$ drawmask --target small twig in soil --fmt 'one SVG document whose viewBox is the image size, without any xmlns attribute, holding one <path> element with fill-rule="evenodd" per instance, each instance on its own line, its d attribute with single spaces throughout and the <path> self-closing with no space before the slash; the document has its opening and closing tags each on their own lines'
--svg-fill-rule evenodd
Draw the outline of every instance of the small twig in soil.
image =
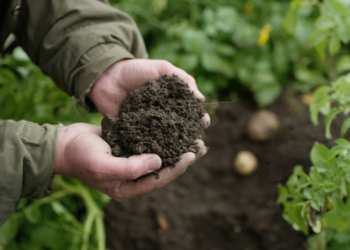
<svg viewBox="0 0 350 250">
<path fill-rule="evenodd" d="M 169 82 L 165 84 L 164 84 L 160 90 L 156 93 L 156 95 L 160 93 L 164 88 L 166 86 L 170 83 Z"/>
<path fill-rule="evenodd" d="M 208 103 L 204 103 L 202 104 L 208 105 L 212 105 L 227 104 L 232 103 L 236 101 L 237 100 L 233 100 L 229 102 L 222 102 Z"/>
</svg>

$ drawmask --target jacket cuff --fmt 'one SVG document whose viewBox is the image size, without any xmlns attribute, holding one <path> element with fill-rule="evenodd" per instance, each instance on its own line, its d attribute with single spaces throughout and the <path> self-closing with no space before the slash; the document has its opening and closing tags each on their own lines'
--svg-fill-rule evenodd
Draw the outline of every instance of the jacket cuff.
<svg viewBox="0 0 350 250">
<path fill-rule="evenodd" d="M 27 150 L 30 156 L 28 159 L 23 162 L 23 169 L 22 192 L 21 197 L 29 199 L 39 199 L 51 195 L 53 192 L 53 172 L 55 160 L 58 137 L 60 131 L 63 126 L 62 124 L 54 125 L 45 124 L 41 126 L 30 122 L 26 122 L 20 134 L 20 138 Z"/>
<path fill-rule="evenodd" d="M 71 97 L 79 103 L 82 106 L 90 112 L 98 111 L 95 106 L 90 99 L 86 97 L 95 82 L 98 78 L 108 67 L 117 62 L 123 59 L 130 59 L 135 57 L 131 53 L 124 48 L 117 44 L 113 43 L 106 43 L 94 47 L 88 51 L 79 59 L 79 63 L 80 67 L 75 70 L 75 74 L 73 78 L 73 86 L 74 96 Z"/>
<path fill-rule="evenodd" d="M 0 227 L 10 216 L 17 208 L 20 198 L 37 199 L 50 195 L 53 191 L 52 184 L 52 176 L 55 160 L 56 150 L 59 132 L 64 125 L 46 125 L 40 126 L 31 122 L 23 121 L 16 122 L 12 120 L 0 120 L 0 157 L 2 165 L 0 167 Z"/>
</svg>

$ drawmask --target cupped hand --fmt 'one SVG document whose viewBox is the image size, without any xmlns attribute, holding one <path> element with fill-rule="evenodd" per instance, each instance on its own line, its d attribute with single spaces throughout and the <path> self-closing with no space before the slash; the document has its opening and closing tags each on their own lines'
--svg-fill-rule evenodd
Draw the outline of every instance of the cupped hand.
<svg viewBox="0 0 350 250">
<path fill-rule="evenodd" d="M 128 59 L 119 61 L 108 68 L 97 80 L 88 95 L 88 97 L 92 100 L 99 111 L 104 115 L 108 113 L 115 117 L 118 117 L 120 108 L 122 101 L 126 97 L 127 93 L 143 86 L 150 80 L 156 79 L 163 75 L 176 75 L 189 85 L 190 90 L 194 92 L 194 96 L 204 101 L 204 97 L 198 89 L 194 78 L 183 70 L 166 61 L 162 60 L 138 59 Z M 205 126 L 208 127 L 210 123 L 210 118 L 207 113 L 203 118 Z"/>
<path fill-rule="evenodd" d="M 207 149 L 201 139 L 197 141 L 200 148 L 196 155 L 190 152 L 182 155 L 180 161 L 173 167 L 166 167 L 156 175 L 147 175 L 161 167 L 161 161 L 158 155 L 152 154 L 144 154 L 123 158 L 113 157 L 109 145 L 101 137 L 101 127 L 84 124 L 74 124 L 63 128 L 59 136 L 54 173 L 78 178 L 86 184 L 107 194 L 117 201 L 123 201 L 152 192 L 169 183 L 180 175 L 198 158 L 206 153 Z M 92 100 L 99 111 L 104 115 L 108 113 L 117 118 L 121 104 L 127 93 L 143 86 L 150 80 L 156 79 L 163 75 L 176 75 L 185 81 L 196 97 L 204 101 L 204 97 L 197 88 L 194 78 L 185 72 L 166 61 L 141 59 L 133 59 L 129 60 L 122 60 L 109 67 L 96 81 L 88 96 Z M 207 113 L 203 118 L 206 128 L 210 123 L 210 119 Z"/>
<path fill-rule="evenodd" d="M 181 156 L 181 160 L 177 163 L 175 167 L 167 167 L 163 169 L 156 175 L 154 174 L 148 175 L 161 167 L 161 159 L 156 154 L 145 154 L 132 156 L 128 158 L 120 158 L 112 156 L 110 147 L 101 137 L 101 127 L 82 123 L 77 123 L 63 127 L 59 135 L 55 161 L 54 174 L 60 174 L 76 178 L 88 185 L 107 194 L 113 199 L 117 201 L 123 201 L 152 192 L 166 185 L 184 172 L 191 163 L 197 158 L 205 154 L 206 150 L 202 141 L 197 142 L 201 148 L 197 155 L 191 153 L 187 153 Z"/>
</svg>

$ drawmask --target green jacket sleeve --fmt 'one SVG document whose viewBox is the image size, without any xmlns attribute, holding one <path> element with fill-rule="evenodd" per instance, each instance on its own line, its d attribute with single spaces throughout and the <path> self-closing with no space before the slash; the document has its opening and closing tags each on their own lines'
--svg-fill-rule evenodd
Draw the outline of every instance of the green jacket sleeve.
<svg viewBox="0 0 350 250">
<path fill-rule="evenodd" d="M 0 120 L 0 157 L 1 161 L 0 170 L 0 228 L 4 223 L 16 209 L 20 198 L 37 199 L 44 197 L 52 193 L 52 175 L 55 159 L 55 154 L 58 135 L 62 125 L 50 125 L 46 124 L 42 126 L 29 122 L 23 121 L 16 122 L 11 120 Z"/>
<path fill-rule="evenodd" d="M 94 107 L 86 104 L 86 96 L 97 78 L 112 64 L 122 59 L 129 58 L 146 58 L 148 55 L 141 35 L 134 21 L 126 14 L 112 7 L 104 1 L 90 0 L 23 0 L 15 33 L 20 44 L 36 64 L 40 66 L 43 72 L 51 76 L 59 87 L 75 99 L 88 110 Z"/>
</svg>

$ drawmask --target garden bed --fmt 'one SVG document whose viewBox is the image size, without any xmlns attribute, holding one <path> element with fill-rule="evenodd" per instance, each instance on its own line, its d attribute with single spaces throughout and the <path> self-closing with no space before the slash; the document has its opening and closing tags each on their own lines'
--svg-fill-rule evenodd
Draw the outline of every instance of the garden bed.
<svg viewBox="0 0 350 250">
<path fill-rule="evenodd" d="M 246 134 L 247 123 L 252 114 L 257 110 L 252 101 L 235 102 L 231 104 L 221 105 L 213 118 L 211 127 L 206 130 L 205 143 L 210 148 L 207 155 L 203 157 L 186 171 L 183 175 L 167 186 L 151 194 L 121 203 L 111 202 L 105 210 L 106 214 L 105 218 L 107 238 L 107 246 L 112 250 L 190 250 L 194 249 L 209 250 L 292 250 L 305 249 L 306 238 L 302 233 L 294 231 L 290 225 L 282 219 L 282 207 L 276 204 L 277 192 L 277 184 L 285 182 L 291 173 L 295 165 L 300 164 L 306 169 L 311 165 L 309 154 L 314 141 L 319 141 L 330 147 L 332 142 L 324 140 L 324 126 L 314 127 L 310 121 L 308 108 L 302 104 L 299 97 L 293 97 L 289 94 L 285 94 L 268 109 L 277 114 L 281 122 L 281 126 L 276 136 L 270 141 L 259 143 L 250 141 Z M 236 154 L 242 150 L 249 150 L 257 156 L 259 162 L 259 166 L 256 172 L 250 176 L 244 177 L 239 176 L 233 171 L 232 166 Z M 169 226 L 168 230 L 159 230 L 159 219 L 164 216 Z M 332 128 L 334 138 L 338 137 L 341 121 L 335 121 Z"/>
</svg>

